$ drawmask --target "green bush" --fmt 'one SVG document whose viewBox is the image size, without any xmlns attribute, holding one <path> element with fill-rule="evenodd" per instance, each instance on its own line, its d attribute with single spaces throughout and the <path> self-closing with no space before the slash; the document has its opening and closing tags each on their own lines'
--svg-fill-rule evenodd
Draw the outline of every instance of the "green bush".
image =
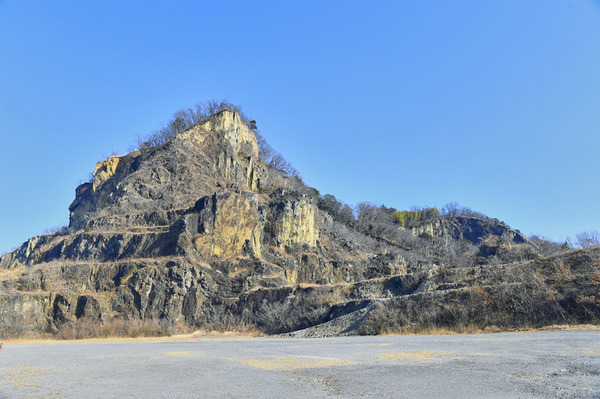
<svg viewBox="0 0 600 399">
<path fill-rule="evenodd" d="M 394 218 L 394 222 L 403 226 L 408 227 L 416 224 L 416 223 L 428 220 L 432 220 L 440 216 L 440 214 L 437 208 L 433 207 L 434 208 L 426 208 L 410 210 L 401 211 L 397 211 L 392 214 Z"/>
</svg>

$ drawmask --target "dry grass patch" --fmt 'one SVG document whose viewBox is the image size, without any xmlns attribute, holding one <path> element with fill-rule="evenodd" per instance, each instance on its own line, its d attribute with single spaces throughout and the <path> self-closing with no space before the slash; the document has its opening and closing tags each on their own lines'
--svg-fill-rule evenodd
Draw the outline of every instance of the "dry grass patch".
<svg viewBox="0 0 600 399">
<path fill-rule="evenodd" d="M 26 274 L 28 270 L 26 268 L 22 267 L 17 267 L 19 268 L 11 269 L 0 269 L 0 281 L 7 281 L 14 280 L 18 279 L 21 275 Z"/>
<path fill-rule="evenodd" d="M 427 361 L 440 358 L 444 358 L 457 353 L 456 351 L 447 351 L 425 350 L 419 351 L 408 351 L 388 352 L 380 354 L 378 357 L 379 360 L 410 360 Z"/>
<path fill-rule="evenodd" d="M 264 334 L 255 328 L 251 327 L 244 331 L 221 331 L 205 330 L 203 329 L 194 331 L 193 333 L 186 335 L 179 335 L 174 337 L 184 339 L 188 338 L 197 339 L 199 338 L 204 339 L 248 339 L 255 338 L 260 336 L 264 336 Z"/>
<path fill-rule="evenodd" d="M 580 353 L 589 354 L 600 354 L 600 350 L 585 349 L 580 351 L 582 352 Z"/>
<path fill-rule="evenodd" d="M 314 357 L 284 356 L 286 357 L 280 357 L 268 359 L 233 359 L 245 365 L 266 370 L 293 370 L 315 368 L 322 368 L 354 365 L 358 363 L 352 361 L 339 359 Z"/>
<path fill-rule="evenodd" d="M 30 364 L 24 364 L 8 369 L 2 372 L 2 376 L 5 381 L 12 386 L 13 389 L 22 393 L 22 397 L 35 398 L 58 398 L 62 396 L 59 392 L 49 392 L 48 389 L 37 381 L 37 377 L 43 376 L 47 376 L 51 374 L 51 369 L 36 367 Z"/>
<path fill-rule="evenodd" d="M 185 357 L 190 357 L 194 355 L 190 352 L 168 352 L 167 355 L 168 356 Z"/>
<path fill-rule="evenodd" d="M 523 329 L 523 331 L 583 331 L 596 330 L 600 330 L 600 325 L 586 324 L 582 324 L 580 325 L 552 325 L 539 328 L 535 329 Z"/>
</svg>

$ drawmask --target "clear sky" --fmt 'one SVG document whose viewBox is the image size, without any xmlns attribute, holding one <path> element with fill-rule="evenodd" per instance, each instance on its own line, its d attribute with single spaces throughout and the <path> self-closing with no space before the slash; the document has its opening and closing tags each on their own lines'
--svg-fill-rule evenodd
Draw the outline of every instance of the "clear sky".
<svg viewBox="0 0 600 399">
<path fill-rule="evenodd" d="M 403 210 L 415 206 L 442 206 L 452 200 L 501 220 L 527 234 L 536 233 L 560 241 L 581 231 L 600 229 L 600 4 L 599 0 L 396 1 L 158 1 L 0 0 L 0 254 L 48 228 L 68 223 L 68 208 L 78 186 L 110 152 L 125 153 L 138 134 L 154 130 L 177 110 L 207 99 L 229 99 L 256 120 L 265 138 L 299 170 L 306 183 L 351 204 L 366 200 Z"/>
</svg>

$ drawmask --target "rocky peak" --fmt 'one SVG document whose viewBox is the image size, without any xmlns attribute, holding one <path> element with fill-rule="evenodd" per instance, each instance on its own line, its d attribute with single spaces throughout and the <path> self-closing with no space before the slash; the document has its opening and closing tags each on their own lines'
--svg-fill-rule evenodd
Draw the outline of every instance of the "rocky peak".
<svg viewBox="0 0 600 399">
<path fill-rule="evenodd" d="M 112 176 L 116 173 L 119 162 L 121 158 L 120 156 L 110 156 L 107 160 L 103 161 L 97 163 L 95 170 L 93 174 L 93 190 L 96 191 L 98 187 L 99 187 Z"/>
<path fill-rule="evenodd" d="M 189 140 L 196 140 L 205 143 L 207 135 L 215 134 L 229 146 L 229 154 L 233 156 L 250 157 L 257 161 L 258 157 L 258 147 L 255 133 L 248 124 L 243 121 L 238 113 L 231 110 L 222 110 L 209 118 L 202 123 L 193 127 L 180 135 L 178 139 Z"/>
<path fill-rule="evenodd" d="M 70 208 L 70 227 L 78 230 L 87 227 L 151 224 L 173 223 L 172 217 L 142 218 L 138 216 L 149 211 L 162 212 L 184 208 L 195 202 L 201 197 L 211 195 L 227 186 L 257 192 L 261 187 L 261 178 L 264 174 L 264 169 L 258 161 L 258 148 L 255 134 L 236 112 L 229 110 L 222 110 L 199 124 L 181 133 L 168 142 L 157 147 L 145 148 L 120 156 L 113 156 L 97 164 L 92 181 L 79 186 L 76 191 L 76 197 Z"/>
</svg>

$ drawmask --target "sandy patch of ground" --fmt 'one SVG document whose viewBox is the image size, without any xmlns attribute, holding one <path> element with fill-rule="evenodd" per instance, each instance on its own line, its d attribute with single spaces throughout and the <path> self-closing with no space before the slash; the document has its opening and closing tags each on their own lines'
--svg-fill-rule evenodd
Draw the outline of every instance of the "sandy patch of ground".
<svg viewBox="0 0 600 399">
<path fill-rule="evenodd" d="M 13 389 L 26 393 L 29 398 L 60 398 L 60 392 L 49 392 L 46 387 L 42 386 L 37 380 L 40 376 L 47 376 L 51 374 L 51 369 L 36 367 L 31 364 L 22 364 L 3 371 L 2 375 L 7 383 L 11 385 Z"/>
<path fill-rule="evenodd" d="M 426 350 L 422 350 L 420 351 L 406 351 L 388 352 L 382 353 L 376 357 L 380 360 L 414 360 L 425 361 L 432 360 L 437 358 L 448 357 L 448 355 L 452 355 L 458 353 L 455 351 L 448 351 Z"/>
<path fill-rule="evenodd" d="M 338 366 L 348 366 L 356 364 L 356 362 L 332 358 L 307 357 L 289 356 L 272 358 L 262 359 L 255 359 L 251 358 L 243 359 L 232 359 L 245 365 L 266 370 L 293 370 L 313 368 L 322 368 Z"/>
</svg>

